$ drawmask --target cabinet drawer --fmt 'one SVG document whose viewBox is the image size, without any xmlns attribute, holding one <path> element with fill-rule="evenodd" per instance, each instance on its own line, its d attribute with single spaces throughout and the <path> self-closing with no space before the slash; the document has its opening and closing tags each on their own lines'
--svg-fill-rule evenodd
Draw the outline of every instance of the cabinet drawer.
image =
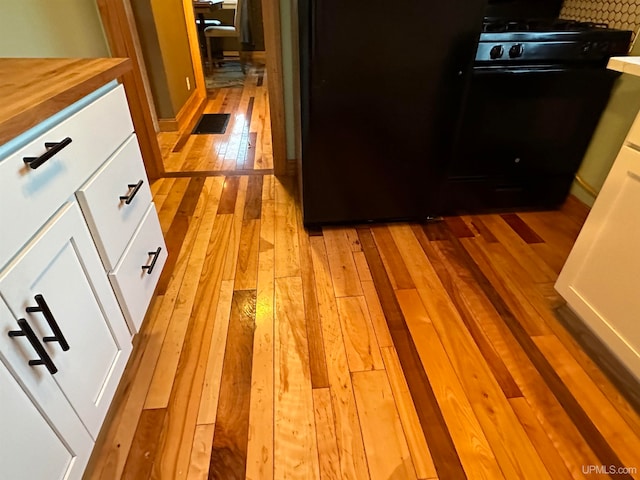
<svg viewBox="0 0 640 480">
<path fill-rule="evenodd" d="M 135 333 L 139 330 L 167 257 L 167 252 L 155 206 L 152 202 L 140 224 L 117 266 L 109 275 L 112 284 L 131 330 Z M 149 269 L 149 265 L 153 265 L 153 270 Z"/>
<path fill-rule="evenodd" d="M 0 266 L 4 265 L 19 249 L 55 212 L 69 197 L 133 132 L 133 128 L 123 87 L 118 86 L 13 154 L 0 161 L 0 225 L 11 226 L 3 230 L 0 245 Z M 26 157 L 39 157 L 46 152 L 45 143 L 60 142 L 68 136 L 72 141 L 36 169 L 32 169 L 22 160 Z"/>
<path fill-rule="evenodd" d="M 136 136 L 134 134 L 96 173 L 76 194 L 105 267 L 109 271 L 114 268 L 151 202 L 151 194 Z M 128 199 L 120 199 L 128 196 Z"/>
</svg>

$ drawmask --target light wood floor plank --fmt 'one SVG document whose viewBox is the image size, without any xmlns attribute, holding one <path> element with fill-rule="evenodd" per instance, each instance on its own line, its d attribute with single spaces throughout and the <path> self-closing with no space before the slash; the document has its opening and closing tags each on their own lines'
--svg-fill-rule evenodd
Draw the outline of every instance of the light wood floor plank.
<svg viewBox="0 0 640 480">
<path fill-rule="evenodd" d="M 342 228 L 323 228 L 323 236 L 325 243 L 336 297 L 355 296 L 359 296 L 363 294 L 357 269 L 355 263 L 351 246 L 351 242 L 347 235 L 347 230 Z"/>
<path fill-rule="evenodd" d="M 351 372 L 380 369 L 384 368 L 377 339 L 374 331 L 366 301 L 362 295 L 358 297 L 342 297 L 336 299 L 349 366 Z"/>
<path fill-rule="evenodd" d="M 301 276 L 300 265 L 299 242 L 297 228 L 296 211 L 294 187 L 294 182 L 290 179 L 275 179 L 275 274 L 276 278 Z"/>
<path fill-rule="evenodd" d="M 331 401 L 331 394 L 329 388 L 315 388 L 313 391 L 313 400 L 319 458 L 320 480 L 341 480 L 340 467 L 340 457 L 336 440 L 336 434 L 335 419 Z"/>
<path fill-rule="evenodd" d="M 262 194 L 263 201 L 258 270 L 256 310 L 256 329 L 254 333 L 254 343 L 248 437 L 246 479 L 251 480 L 272 480 L 274 472 L 273 456 L 274 442 L 274 299 L 275 256 L 274 251 L 275 231 L 275 213 L 273 195 L 273 177 L 266 177 Z"/>
<path fill-rule="evenodd" d="M 366 303 L 378 344 L 381 347 L 386 347 L 393 346 L 393 342 L 380 301 L 377 294 L 373 281 L 362 281 L 361 283 Z"/>
<path fill-rule="evenodd" d="M 308 353 L 303 301 L 302 282 L 299 276 L 275 279 L 275 309 L 276 327 L 275 331 L 274 412 L 274 479 L 297 478 L 303 480 L 320 479 L 318 454 Z"/>
<path fill-rule="evenodd" d="M 233 282 L 229 280 L 221 283 L 218 305 L 216 311 L 212 339 L 207 357 L 207 363 L 200 402 L 197 420 L 197 425 L 202 425 L 215 424 L 220 390 L 220 383 L 226 346 L 233 293 Z"/>
<path fill-rule="evenodd" d="M 330 389 L 335 418 L 336 436 L 340 457 L 341 478 L 347 480 L 366 480 L 369 476 L 360 426 L 360 422 L 357 411 L 349 372 L 345 347 L 343 340 L 328 260 L 324 242 L 321 237 L 311 237 L 310 241 L 317 293 L 319 311 L 322 327 Z"/>
<path fill-rule="evenodd" d="M 361 251 L 355 251 L 353 255 L 356 266 L 357 271 L 361 282 L 373 281 L 370 271 L 367 264 L 365 254 Z"/>
<path fill-rule="evenodd" d="M 372 480 L 386 480 L 390 478 L 417 479 L 416 474 L 404 433 L 400 420 L 386 372 L 378 371 L 356 372 L 352 374 L 353 385 L 359 414 L 361 419 L 361 426 L 369 468 Z"/>
<path fill-rule="evenodd" d="M 209 464 L 214 432 L 214 424 L 196 425 L 191 452 L 191 456 L 187 476 L 187 480 L 207 480 L 209 471 Z"/>
<path fill-rule="evenodd" d="M 437 473 L 413 401 L 396 352 L 394 347 L 388 346 L 381 349 L 386 371 L 407 442 L 417 477 L 421 479 L 430 479 L 437 478 Z"/>
</svg>

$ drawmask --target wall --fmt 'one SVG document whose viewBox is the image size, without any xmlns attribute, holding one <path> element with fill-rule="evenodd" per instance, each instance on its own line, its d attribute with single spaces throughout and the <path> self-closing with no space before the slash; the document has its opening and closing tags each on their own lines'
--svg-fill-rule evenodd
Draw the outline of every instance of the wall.
<svg viewBox="0 0 640 480">
<path fill-rule="evenodd" d="M 297 103 L 296 95 L 299 91 L 296 85 L 297 80 L 295 72 L 298 72 L 299 64 L 298 51 L 293 42 L 298 42 L 297 20 L 293 15 L 297 15 L 297 0 L 281 0 L 280 12 L 281 14 L 281 34 L 282 52 L 284 97 L 285 109 L 285 123 L 287 159 L 290 160 L 297 159 L 298 153 L 296 150 L 296 113 Z M 292 4 L 296 1 L 296 5 Z"/>
<path fill-rule="evenodd" d="M 103 30 L 95 0 L 0 0 L 0 57 L 106 57 L 110 56 L 107 42 Z"/>
<path fill-rule="evenodd" d="M 628 131 L 640 107 L 640 78 L 622 75 L 615 85 L 608 105 L 593 136 L 578 173 L 585 182 L 599 191 L 614 161 Z M 562 18 L 606 23 L 612 28 L 628 29 L 634 31 L 637 40 L 640 29 L 640 6 L 636 0 L 565 0 L 561 14 Z M 575 182 L 571 192 L 588 205 L 593 205 L 594 198 Z M 640 56 L 640 41 L 636 41 L 631 51 L 631 55 Z"/>
<path fill-rule="evenodd" d="M 131 4 L 134 12 L 142 49 L 158 116 L 161 119 L 175 119 L 179 111 L 184 105 L 195 87 L 194 75 L 182 3 L 174 0 L 132 0 Z M 186 88 L 188 77 L 191 89 Z"/>
<path fill-rule="evenodd" d="M 572 19 L 583 21 L 589 21 L 599 23 L 606 23 L 609 27 L 637 32 L 640 28 L 640 5 L 637 0 L 565 0 L 560 14 L 561 18 Z"/>
</svg>

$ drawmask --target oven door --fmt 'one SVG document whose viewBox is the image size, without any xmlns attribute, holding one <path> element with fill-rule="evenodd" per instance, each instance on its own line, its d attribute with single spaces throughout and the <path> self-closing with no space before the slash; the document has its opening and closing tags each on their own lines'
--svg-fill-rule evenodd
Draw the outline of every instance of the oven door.
<svg viewBox="0 0 640 480">
<path fill-rule="evenodd" d="M 574 174 L 580 163 L 611 92 L 613 83 L 619 74 L 602 68 L 519 67 L 515 68 L 475 68 L 461 122 L 454 161 L 449 175 L 455 177 L 499 176 L 510 177 Z"/>
<path fill-rule="evenodd" d="M 602 68 L 572 68 L 549 66 L 522 66 L 515 68 L 475 67 L 460 123 L 453 159 L 448 172 L 448 181 L 443 196 L 445 212 L 521 208 L 553 208 L 564 201 L 602 112 L 606 105 L 614 82 L 618 74 Z"/>
</svg>

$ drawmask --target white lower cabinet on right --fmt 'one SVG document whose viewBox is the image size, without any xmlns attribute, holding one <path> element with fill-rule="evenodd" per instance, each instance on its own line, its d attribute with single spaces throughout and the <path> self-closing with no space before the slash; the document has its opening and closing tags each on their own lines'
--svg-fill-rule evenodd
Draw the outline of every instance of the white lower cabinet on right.
<svg viewBox="0 0 640 480">
<path fill-rule="evenodd" d="M 636 377 L 640 379 L 640 152 L 625 145 L 621 150 L 564 266 L 555 287 L 585 323 L 618 357 Z"/>
</svg>

